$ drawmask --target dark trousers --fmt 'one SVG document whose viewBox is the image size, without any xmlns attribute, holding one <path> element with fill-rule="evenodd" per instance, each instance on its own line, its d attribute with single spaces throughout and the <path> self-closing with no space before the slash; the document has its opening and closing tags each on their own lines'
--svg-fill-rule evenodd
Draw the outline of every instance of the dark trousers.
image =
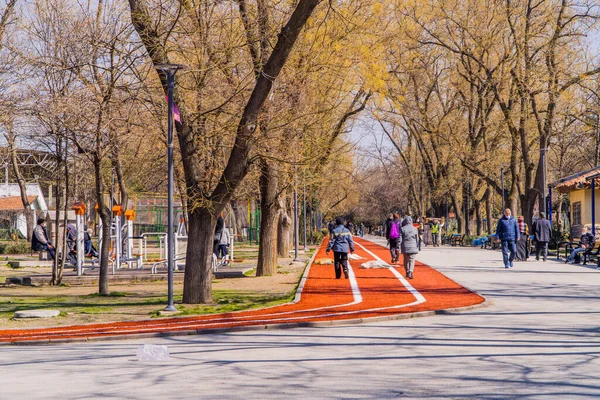
<svg viewBox="0 0 600 400">
<path fill-rule="evenodd" d="M 41 243 L 37 251 L 47 251 L 50 256 L 53 259 L 51 260 L 55 260 L 55 254 L 56 251 L 54 247 L 50 248 L 46 245 L 41 245 Z"/>
<path fill-rule="evenodd" d="M 541 251 L 542 255 L 544 262 L 547 258 L 548 250 L 548 242 L 544 242 L 538 241 L 536 243 L 536 259 L 539 259 Z"/>
<path fill-rule="evenodd" d="M 348 253 L 342 252 L 335 252 L 334 250 L 334 263 L 335 269 L 336 279 L 340 279 L 342 271 L 342 269 L 347 277 L 348 271 Z"/>
<path fill-rule="evenodd" d="M 390 237 L 389 241 L 390 251 L 392 259 L 392 260 L 396 261 L 399 259 L 399 255 L 400 253 L 398 243 L 398 239 L 391 239 Z"/>
<path fill-rule="evenodd" d="M 505 266 L 509 265 L 509 263 L 513 262 L 516 254 L 516 246 L 515 241 L 506 240 L 502 240 L 502 249 L 503 261 Z"/>
</svg>

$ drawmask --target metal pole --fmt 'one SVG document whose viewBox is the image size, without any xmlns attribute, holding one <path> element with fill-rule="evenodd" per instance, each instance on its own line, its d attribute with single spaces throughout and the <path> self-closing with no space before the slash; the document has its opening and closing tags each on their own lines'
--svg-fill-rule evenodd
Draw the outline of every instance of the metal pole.
<svg viewBox="0 0 600 400">
<path fill-rule="evenodd" d="M 167 231 L 168 239 L 168 304 L 165 311 L 175 311 L 173 295 L 174 287 L 174 248 L 173 225 L 173 207 L 174 185 L 174 166 L 173 143 L 173 96 L 175 80 L 174 81 L 175 71 L 171 70 L 167 70 L 168 106 L 168 141 L 167 145 L 168 161 L 168 227 Z"/>
<path fill-rule="evenodd" d="M 502 213 L 504 212 L 505 208 L 505 196 L 504 177 L 504 167 L 501 167 L 501 176 L 502 194 Z"/>
<path fill-rule="evenodd" d="M 542 148 L 544 149 L 540 149 L 541 155 L 540 153 L 542 164 L 542 201 L 540 201 L 540 211 L 546 213 L 547 210 L 546 207 L 547 196 L 546 193 L 546 148 Z"/>
<path fill-rule="evenodd" d="M 293 261 L 299 261 L 298 255 L 299 239 L 298 215 L 298 205 L 297 182 L 297 178 L 296 167 L 295 165 L 294 184 L 294 229 L 295 255 Z"/>
<path fill-rule="evenodd" d="M 307 250 L 307 222 L 306 217 L 307 219 L 306 206 L 306 182 L 304 179 L 303 186 L 303 236 L 304 252 L 308 251 Z"/>
<path fill-rule="evenodd" d="M 591 210 L 592 216 L 591 214 L 592 231 L 592 235 L 596 236 L 595 235 L 595 178 L 591 178 L 591 201 L 592 205 Z"/>
<path fill-rule="evenodd" d="M 548 186 L 548 219 L 550 223 L 551 228 L 552 226 L 552 214 L 553 210 L 552 209 L 552 200 L 551 202 L 552 196 L 552 187 L 550 186 Z"/>
</svg>

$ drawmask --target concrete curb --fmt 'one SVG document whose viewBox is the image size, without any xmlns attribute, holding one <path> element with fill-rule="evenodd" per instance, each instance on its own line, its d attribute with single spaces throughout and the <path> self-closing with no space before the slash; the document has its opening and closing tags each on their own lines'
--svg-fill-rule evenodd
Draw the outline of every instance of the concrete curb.
<svg viewBox="0 0 600 400">
<path fill-rule="evenodd" d="M 108 333 L 101 336 L 84 336 L 77 338 L 64 338 L 9 342 L 1 342 L 0 346 L 5 345 L 30 346 L 39 345 L 48 345 L 97 341 L 122 340 L 144 339 L 174 337 L 183 336 L 194 336 L 208 334 L 216 334 L 263 330 L 283 330 L 299 328 L 319 328 L 396 320 L 400 320 L 441 315 L 452 315 L 490 306 L 492 302 L 486 300 L 480 304 L 462 307 L 398 314 L 387 316 L 363 318 L 355 318 L 340 320 L 333 320 L 310 322 L 305 322 L 283 323 L 240 326 L 228 328 L 200 329 L 183 330 L 179 331 L 162 331 L 147 333 L 113 334 Z"/>
</svg>

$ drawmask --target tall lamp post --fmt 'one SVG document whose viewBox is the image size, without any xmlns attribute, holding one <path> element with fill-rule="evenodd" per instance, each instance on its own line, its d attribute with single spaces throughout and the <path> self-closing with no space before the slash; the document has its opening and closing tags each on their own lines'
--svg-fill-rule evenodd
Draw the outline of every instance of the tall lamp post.
<svg viewBox="0 0 600 400">
<path fill-rule="evenodd" d="M 176 311 L 173 298 L 174 284 L 174 258 L 175 257 L 173 223 L 174 219 L 173 214 L 174 180 L 174 162 L 173 139 L 173 116 L 174 104 L 173 95 L 175 84 L 175 75 L 178 70 L 186 68 L 185 66 L 177 64 L 158 64 L 154 67 L 166 76 L 167 80 L 168 122 L 167 152 L 168 158 L 168 220 L 167 243 L 168 253 L 167 257 L 168 275 L 168 304 L 164 311 Z"/>
<path fill-rule="evenodd" d="M 546 172 L 546 156 L 547 148 L 540 148 L 540 154 L 542 166 L 542 201 L 540 201 L 540 212 L 547 212 L 547 195 Z"/>
<path fill-rule="evenodd" d="M 505 195 L 504 176 L 504 166 L 501 166 L 501 181 L 502 199 L 502 213 L 504 212 L 505 208 Z"/>
<path fill-rule="evenodd" d="M 299 243 L 299 237 L 298 214 L 298 204 L 297 181 L 297 168 L 295 164 L 294 169 L 294 247 L 295 245 L 294 253 L 294 257 L 293 261 L 295 262 L 299 261 L 298 253 Z"/>
</svg>

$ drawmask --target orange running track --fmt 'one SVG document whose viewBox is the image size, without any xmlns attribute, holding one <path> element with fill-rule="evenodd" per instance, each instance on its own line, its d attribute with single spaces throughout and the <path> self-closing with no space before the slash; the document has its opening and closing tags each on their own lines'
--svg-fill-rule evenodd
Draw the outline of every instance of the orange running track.
<svg viewBox="0 0 600 400">
<path fill-rule="evenodd" d="M 472 306 L 483 303 L 484 299 L 422 263 L 417 262 L 413 280 L 405 279 L 402 264 L 394 264 L 390 268 L 360 269 L 362 263 L 377 259 L 387 262 L 391 257 L 387 248 L 359 238 L 355 238 L 355 253 L 365 259 L 351 261 L 350 279 L 335 279 L 334 266 L 311 264 L 305 273 L 294 303 L 257 310 L 186 317 L 177 317 L 138 321 L 94 324 L 51 328 L 0 330 L 0 343 L 35 342 L 55 342 L 119 336 L 154 336 L 168 334 L 204 333 L 225 330 L 277 327 L 310 326 L 325 324 L 350 322 L 370 318 L 392 318 L 417 312 L 434 311 Z M 324 242 L 314 258 L 329 258 L 325 252 L 326 242 Z"/>
</svg>

